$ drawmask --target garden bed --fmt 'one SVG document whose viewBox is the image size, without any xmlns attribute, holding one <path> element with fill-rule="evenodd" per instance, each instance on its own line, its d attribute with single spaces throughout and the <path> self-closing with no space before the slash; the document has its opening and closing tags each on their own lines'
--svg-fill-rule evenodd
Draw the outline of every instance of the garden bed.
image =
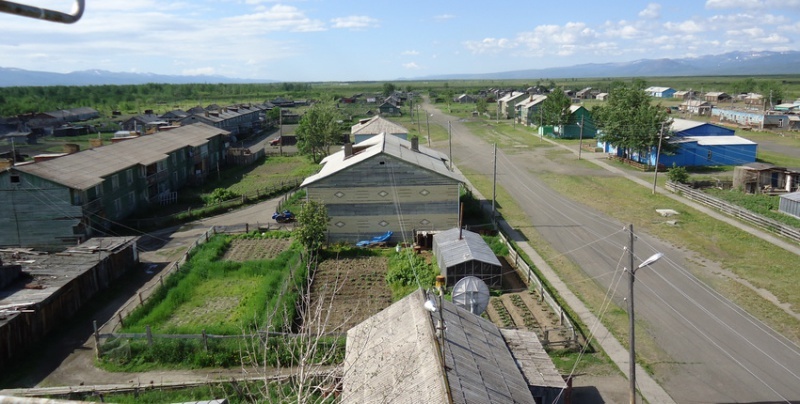
<svg viewBox="0 0 800 404">
<path fill-rule="evenodd" d="M 311 283 L 310 311 L 318 310 L 321 319 L 327 319 L 325 323 L 317 326 L 324 326 L 326 332 L 344 332 L 392 304 L 392 296 L 385 279 L 388 268 L 387 258 L 380 256 L 359 257 L 330 259 L 320 263 Z"/>
</svg>

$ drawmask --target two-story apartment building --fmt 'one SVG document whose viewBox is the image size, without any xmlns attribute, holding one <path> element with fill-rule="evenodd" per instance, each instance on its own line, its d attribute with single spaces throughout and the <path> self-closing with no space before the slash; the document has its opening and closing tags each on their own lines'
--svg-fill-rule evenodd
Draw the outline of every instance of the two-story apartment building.
<svg viewBox="0 0 800 404">
<path fill-rule="evenodd" d="M 124 218 L 136 211 L 175 197 L 177 191 L 186 185 L 202 183 L 210 173 L 225 162 L 225 153 L 229 145 L 229 132 L 205 124 L 199 123 L 67 155 L 50 160 L 13 166 L 0 172 L 0 205 L 5 206 L 0 212 L 0 224 L 5 229 L 0 234 L 0 246 L 16 246 L 33 247 L 50 250 L 73 244 L 90 236 L 102 234 L 115 222 Z"/>
</svg>

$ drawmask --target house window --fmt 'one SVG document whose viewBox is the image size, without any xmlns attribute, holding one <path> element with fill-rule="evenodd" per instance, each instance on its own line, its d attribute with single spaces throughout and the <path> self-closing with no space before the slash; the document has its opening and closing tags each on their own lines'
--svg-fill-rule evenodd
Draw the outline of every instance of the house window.
<svg viewBox="0 0 800 404">
<path fill-rule="evenodd" d="M 115 190 L 119 188 L 119 178 L 117 174 L 116 174 L 111 177 L 112 183 L 112 190 Z"/>
<path fill-rule="evenodd" d="M 121 212 L 122 208 L 121 200 L 118 198 L 117 197 L 114 201 L 114 206 L 115 212 Z"/>
<path fill-rule="evenodd" d="M 161 172 L 166 170 L 167 167 L 165 166 L 167 165 L 165 160 L 162 160 L 157 162 L 157 172 Z"/>
<path fill-rule="evenodd" d="M 128 202 L 130 205 L 135 206 L 135 201 L 136 203 L 135 197 L 135 193 L 133 192 L 129 192 L 128 197 Z"/>
<path fill-rule="evenodd" d="M 712 159 L 712 152 L 710 149 L 707 154 L 707 160 L 711 161 Z"/>
<path fill-rule="evenodd" d="M 127 184 L 129 185 L 133 183 L 134 177 L 133 169 L 126 171 L 127 179 Z"/>
<path fill-rule="evenodd" d="M 12 174 L 10 177 L 10 181 L 12 184 L 15 183 L 20 183 L 21 181 L 20 176 L 18 175 Z"/>
</svg>

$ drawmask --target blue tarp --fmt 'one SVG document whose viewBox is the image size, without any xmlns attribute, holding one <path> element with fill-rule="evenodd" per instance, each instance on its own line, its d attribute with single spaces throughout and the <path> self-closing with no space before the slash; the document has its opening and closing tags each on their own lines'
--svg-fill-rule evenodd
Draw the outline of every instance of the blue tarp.
<svg viewBox="0 0 800 404">
<path fill-rule="evenodd" d="M 385 234 L 371 238 L 370 240 L 363 240 L 358 242 L 355 246 L 362 247 L 367 247 L 372 245 L 381 243 L 385 242 L 390 239 L 393 234 L 393 231 L 387 231 Z"/>
</svg>

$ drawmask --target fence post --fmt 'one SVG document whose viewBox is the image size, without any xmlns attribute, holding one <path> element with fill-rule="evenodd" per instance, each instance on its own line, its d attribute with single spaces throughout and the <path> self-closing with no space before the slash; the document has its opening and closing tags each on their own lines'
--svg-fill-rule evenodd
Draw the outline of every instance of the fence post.
<svg viewBox="0 0 800 404">
<path fill-rule="evenodd" d="M 544 331 L 543 341 L 543 345 L 545 346 L 549 345 L 549 331 L 550 330 L 546 329 Z"/>
<path fill-rule="evenodd" d="M 249 224 L 247 223 L 245 223 L 245 233 L 248 233 L 249 231 Z"/>
<path fill-rule="evenodd" d="M 563 308 L 559 305 L 560 318 L 559 323 L 561 325 L 563 325 L 564 321 L 564 313 Z"/>
<path fill-rule="evenodd" d="M 204 233 L 205 237 L 205 242 L 208 242 L 209 238 L 208 232 L 206 232 Z"/>
<path fill-rule="evenodd" d="M 208 350 L 208 347 L 206 330 L 204 328 L 202 331 L 202 339 L 205 352 L 209 351 Z"/>
<path fill-rule="evenodd" d="M 121 311 L 120 311 L 118 312 L 117 313 L 119 322 L 122 328 L 123 327 L 124 327 L 123 317 L 122 316 Z"/>
<path fill-rule="evenodd" d="M 146 325 L 146 333 L 148 347 L 153 345 L 153 341 L 151 329 L 150 325 Z"/>
<path fill-rule="evenodd" d="M 162 273 L 159 277 L 159 279 L 161 287 L 165 286 L 164 285 L 163 280 L 163 275 Z"/>
<path fill-rule="evenodd" d="M 100 355 L 100 341 L 98 328 L 96 320 L 93 320 L 94 337 L 95 345 L 95 353 L 96 359 L 99 359 Z"/>
<path fill-rule="evenodd" d="M 140 305 L 143 305 L 143 300 L 141 292 L 138 292 L 137 294 L 139 299 Z"/>
</svg>

